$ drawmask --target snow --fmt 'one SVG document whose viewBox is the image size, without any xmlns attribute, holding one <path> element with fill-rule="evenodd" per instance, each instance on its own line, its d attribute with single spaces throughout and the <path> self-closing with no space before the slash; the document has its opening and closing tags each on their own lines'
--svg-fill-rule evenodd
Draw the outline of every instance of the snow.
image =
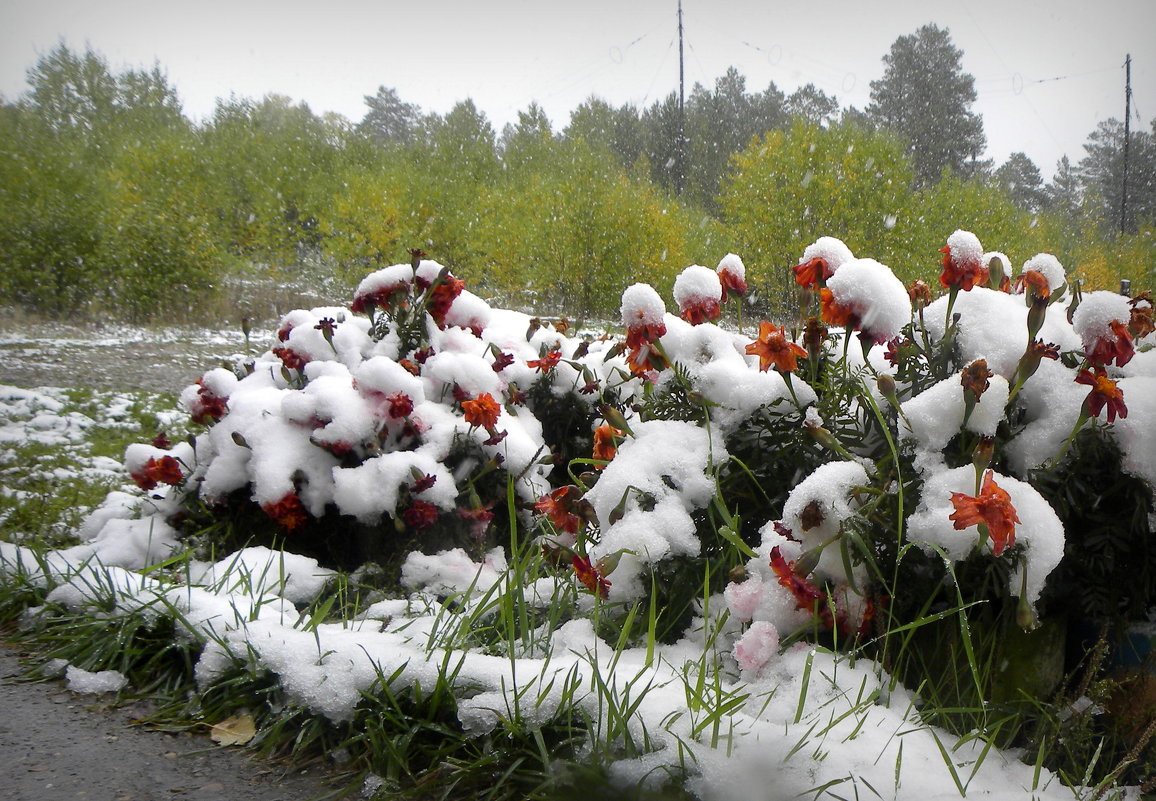
<svg viewBox="0 0 1156 801">
<path fill-rule="evenodd" d="M 837 272 L 843 264 L 854 259 L 853 253 L 843 241 L 837 238 L 829 236 L 822 236 L 813 243 L 805 248 L 802 256 L 801 263 L 805 263 L 815 258 L 821 258 L 826 262 L 828 271 Z"/>
<path fill-rule="evenodd" d="M 128 685 L 128 679 L 123 673 L 113 670 L 91 672 L 69 665 L 66 670 L 66 676 L 68 689 L 73 692 L 83 694 L 97 694 L 118 692 Z"/>
<path fill-rule="evenodd" d="M 911 319 L 911 302 L 906 288 L 887 266 L 873 259 L 851 259 L 842 264 L 838 271 L 827 281 L 827 286 L 840 306 L 852 308 L 860 320 L 860 329 L 874 338 L 878 342 L 884 342 L 898 336 L 900 331 Z"/>
<path fill-rule="evenodd" d="M 1055 256 L 1045 253 L 1040 253 L 1028 260 L 1023 266 L 1023 274 L 1033 270 L 1042 274 L 1047 279 L 1049 291 L 1054 293 L 1066 284 L 1066 274 L 1064 268 Z"/>
<path fill-rule="evenodd" d="M 427 349 L 403 354 L 396 331 L 376 340 L 368 319 L 338 306 L 295 311 L 283 317 L 279 341 L 306 363 L 289 369 L 271 350 L 234 369 L 212 369 L 180 396 L 194 415 L 217 399 L 227 402 L 221 418 L 171 449 L 133 444 L 124 457 L 130 471 L 170 454 L 183 466 L 181 484 L 140 493 L 113 492 L 77 532 L 83 542 L 36 560 L 30 550 L 0 541 L 0 579 L 17 574 L 47 588 L 52 602 L 110 617 L 129 614 L 173 617 L 181 637 L 202 644 L 195 677 L 202 688 L 237 665 L 275 674 L 290 700 L 334 721 L 350 720 L 364 694 L 388 678 L 395 688 L 451 681 L 463 730 L 480 736 L 509 724 L 537 727 L 579 709 L 602 732 L 609 704 L 629 694 L 638 703 L 625 726 L 650 748 L 614 761 L 609 772 L 618 782 L 653 782 L 667 770 L 689 770 L 691 789 L 705 800 L 764 797 L 769 786 L 789 798 L 826 786 L 902 799 L 952 798 L 945 760 L 970 774 L 968 796 L 1069 798 L 1057 779 L 998 751 L 983 752 L 979 738 L 958 739 L 921 721 L 914 699 L 877 664 L 783 641 L 812 620 L 771 567 L 772 552 L 829 585 L 833 601 L 853 619 L 863 612 L 864 565 L 848 569 L 840 540 L 888 478 L 864 457 L 823 463 L 791 488 L 779 521 L 745 521 L 761 540 L 722 592 L 699 600 L 689 627 L 671 644 L 611 647 L 594 626 L 602 603 L 565 575 L 524 573 L 502 549 L 412 552 L 401 566 L 402 597 L 380 600 L 349 621 L 315 624 L 300 608 L 323 596 L 334 573 L 307 557 L 251 546 L 212 562 L 194 562 L 178 577 L 142 571 L 186 547 L 168 520 L 188 497 L 210 504 L 240 491 L 264 507 L 295 493 L 312 516 L 346 514 L 350 525 L 388 526 L 412 494 L 452 515 L 479 464 L 501 462 L 524 509 L 552 489 L 541 419 L 510 395 L 535 383 L 558 398 L 588 384 L 612 387 L 631 428 L 586 494 L 598 533 L 558 538 L 603 568 L 611 605 L 644 600 L 654 575 L 675 559 L 702 555 L 700 535 L 728 464 L 727 438 L 760 413 L 791 426 L 822 426 L 818 395 L 801 377 L 761 371 L 745 350 L 751 339 L 709 322 L 721 294 L 720 271 L 746 276 L 741 259 L 729 253 L 715 270 L 692 264 L 675 281 L 674 298 L 687 320 L 670 314 L 652 286 L 637 283 L 622 293 L 622 326 L 679 366 L 632 380 L 616 340 L 572 337 L 462 291 L 440 327 L 426 321 Z M 1027 308 L 1021 298 L 977 286 L 956 296 L 958 367 L 983 358 L 995 375 L 969 414 L 958 372 L 904 400 L 896 425 L 902 448 L 915 448 L 920 500 L 905 522 L 908 539 L 958 562 L 978 547 L 977 528 L 955 530 L 951 494 L 976 494 L 976 469 L 946 466 L 943 451 L 958 433 L 994 437 L 1011 414 L 1022 428 L 1003 446 L 1014 476 L 994 474 L 1019 516 L 1014 539 L 1025 555 L 1011 575 L 1007 589 L 1033 603 L 1064 552 L 1063 523 L 1025 477 L 1060 454 L 1089 392 L 1062 362 L 1045 359 L 1011 398 L 1027 339 Z M 802 257 L 824 259 L 833 271 L 826 286 L 878 343 L 894 338 L 913 317 L 907 290 L 887 267 L 823 236 Z M 1128 365 L 1111 369 L 1130 411 L 1107 428 L 1124 453 L 1123 468 L 1156 487 L 1156 352 L 1140 350 Z M 0 446 L 30 440 L 76 448 L 96 420 L 65 411 L 53 392 L 0 387 Z M 1095 291 L 1085 296 L 1069 326 L 1064 302 L 1049 304 L 1037 338 L 1072 353 L 1092 347 L 1131 311 L 1125 298 Z M 514 592 L 530 606 L 550 611 L 527 641 L 478 644 L 478 621 L 501 614 Z M 424 261 L 377 271 L 358 286 L 357 298 L 437 279 L 443 266 Z M 690 420 L 641 419 L 638 411 L 653 392 L 688 389 Z M 489 393 L 501 405 L 494 428 L 467 424 L 461 401 Z M 953 259 L 1007 259 L 984 251 L 975 235 L 958 230 L 947 240 Z M 887 369 L 878 346 L 863 357 L 857 347 L 848 351 L 848 379 Z M 79 691 L 120 690 L 124 677 L 68 670 Z M 1063 267 L 1041 253 L 1024 265 L 1045 275 L 1053 291 L 1064 285 Z M 930 341 L 945 337 L 946 297 L 925 310 Z M 595 394 L 572 394 L 596 419 L 610 414 Z M 697 725 L 728 701 L 716 737 Z M 549 372 L 529 365 L 555 350 L 563 357 Z M 836 422 L 865 413 L 861 405 L 826 415 Z"/>
</svg>

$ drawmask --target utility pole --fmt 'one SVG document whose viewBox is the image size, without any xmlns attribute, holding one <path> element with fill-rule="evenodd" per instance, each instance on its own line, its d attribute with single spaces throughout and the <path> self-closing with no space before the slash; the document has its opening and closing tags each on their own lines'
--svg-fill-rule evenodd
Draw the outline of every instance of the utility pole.
<svg viewBox="0 0 1156 801">
<path fill-rule="evenodd" d="M 1131 89 L 1130 75 L 1131 57 L 1127 53 L 1125 64 L 1126 76 L 1123 163 L 1122 191 L 1120 217 L 1120 233 L 1124 234 L 1126 230 L 1126 222 L 1128 191 L 1129 154 L 1130 130 L 1130 111 Z"/>
<path fill-rule="evenodd" d="M 686 150 L 685 133 L 684 63 L 682 2 L 679 0 L 678 5 L 679 62 L 679 107 L 678 138 L 676 146 L 675 185 L 677 195 L 681 195 L 683 190 L 685 175 Z"/>
</svg>

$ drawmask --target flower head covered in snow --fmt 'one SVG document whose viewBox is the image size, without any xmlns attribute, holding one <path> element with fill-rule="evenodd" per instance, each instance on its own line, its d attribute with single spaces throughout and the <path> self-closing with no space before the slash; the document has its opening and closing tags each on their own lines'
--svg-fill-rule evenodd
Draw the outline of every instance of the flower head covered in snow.
<svg viewBox="0 0 1156 801">
<path fill-rule="evenodd" d="M 721 313 L 721 301 L 723 297 L 723 287 L 718 273 L 700 265 L 692 265 L 680 273 L 674 284 L 674 297 L 679 307 L 681 317 L 692 325 L 697 325 L 717 319 Z"/>
<path fill-rule="evenodd" d="M 829 280 L 820 293 L 823 320 L 829 324 L 859 330 L 876 343 L 883 343 L 896 337 L 911 318 L 911 303 L 908 291 L 888 267 L 872 259 L 854 259 L 843 264 Z"/>
<path fill-rule="evenodd" d="M 360 282 L 355 292 L 350 310 L 358 314 L 371 314 L 374 308 L 387 309 L 397 303 L 401 303 L 408 295 L 410 286 L 414 279 L 413 266 L 405 264 L 397 264 L 372 273 Z"/>
<path fill-rule="evenodd" d="M 729 252 L 719 263 L 716 269 L 722 288 L 721 303 L 726 303 L 728 299 L 728 292 L 740 297 L 745 294 L 748 288 L 745 278 L 745 266 L 739 256 Z"/>
<path fill-rule="evenodd" d="M 987 470 L 977 496 L 970 496 L 957 492 L 951 494 L 951 502 L 955 510 L 949 517 L 956 530 L 963 530 L 974 525 L 979 525 L 981 536 L 985 539 L 990 535 L 994 555 L 999 556 L 1015 543 L 1015 524 L 1021 522 L 1011 502 L 1010 495 L 996 484 L 991 470 Z"/>
<path fill-rule="evenodd" d="M 640 283 L 629 286 L 622 294 L 621 307 L 622 326 L 626 329 L 627 362 L 632 373 L 636 375 L 646 375 L 665 366 L 666 362 L 657 343 L 659 339 L 668 332 L 664 321 L 665 305 L 656 291 L 649 284 Z"/>
<path fill-rule="evenodd" d="M 849 248 L 840 240 L 834 237 L 825 236 L 820 238 L 805 249 L 800 263 L 793 268 L 796 283 L 807 289 L 815 289 L 823 286 L 826 280 L 833 276 L 842 264 L 855 258 Z"/>
<path fill-rule="evenodd" d="M 1131 360 L 1135 352 L 1132 337 L 1127 325 L 1131 322 L 1133 308 L 1126 297 L 1107 291 L 1095 291 L 1084 296 L 1072 317 L 1072 325 L 1082 341 L 1086 360 L 1097 365 L 1110 365 L 1113 361 L 1121 368 Z"/>
<path fill-rule="evenodd" d="M 969 231 L 957 230 L 949 237 L 945 246 L 940 252 L 944 253 L 943 266 L 939 279 L 942 287 L 957 291 L 961 289 L 967 292 L 976 286 L 987 285 L 989 278 L 989 271 L 983 260 L 984 251 L 977 237 Z"/>
</svg>

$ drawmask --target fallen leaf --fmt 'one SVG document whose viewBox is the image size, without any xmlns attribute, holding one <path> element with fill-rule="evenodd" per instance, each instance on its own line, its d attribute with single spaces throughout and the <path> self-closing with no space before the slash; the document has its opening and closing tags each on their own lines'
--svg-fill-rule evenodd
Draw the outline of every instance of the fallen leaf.
<svg viewBox="0 0 1156 801">
<path fill-rule="evenodd" d="M 233 716 L 219 722 L 211 727 L 210 737 L 213 742 L 226 746 L 235 745 L 243 745 L 249 742 L 255 735 L 256 731 L 253 719 L 249 714 Z"/>
</svg>

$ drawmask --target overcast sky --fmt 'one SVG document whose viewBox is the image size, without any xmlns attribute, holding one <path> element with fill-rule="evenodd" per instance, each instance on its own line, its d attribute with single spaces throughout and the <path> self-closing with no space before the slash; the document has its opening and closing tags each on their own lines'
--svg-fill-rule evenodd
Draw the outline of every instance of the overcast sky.
<svg viewBox="0 0 1156 801">
<path fill-rule="evenodd" d="M 119 68 L 160 64 L 177 90 L 187 115 L 199 120 L 210 116 L 216 99 L 232 94 L 257 98 L 274 91 L 308 103 L 315 112 L 335 111 L 355 121 L 365 114 L 364 97 L 385 84 L 425 111 L 446 112 L 459 100 L 472 98 L 499 131 L 533 100 L 543 106 L 558 131 L 565 126 L 571 109 L 593 93 L 617 105 L 630 101 L 643 108 L 678 87 L 677 0 L 473 0 L 469 2 L 370 0 L 317 2 L 253 0 L 0 0 L 0 94 L 10 101 L 26 90 L 25 71 L 62 40 L 77 50 L 88 44 Z M 1089 133 L 1104 119 L 1124 116 L 1124 58 L 1132 53 L 1133 126 L 1149 130 L 1156 107 L 1156 0 L 729 0 L 684 0 L 687 92 L 696 81 L 708 86 L 732 64 L 746 76 L 748 91 L 761 91 L 771 80 L 787 94 L 810 81 L 845 105 L 866 106 L 871 82 L 883 74 L 882 58 L 896 38 L 931 22 L 948 29 L 975 81 L 989 145 L 986 155 L 999 165 L 1012 151 L 1026 151 L 1048 180 L 1063 153 L 1078 162 Z"/>
</svg>

